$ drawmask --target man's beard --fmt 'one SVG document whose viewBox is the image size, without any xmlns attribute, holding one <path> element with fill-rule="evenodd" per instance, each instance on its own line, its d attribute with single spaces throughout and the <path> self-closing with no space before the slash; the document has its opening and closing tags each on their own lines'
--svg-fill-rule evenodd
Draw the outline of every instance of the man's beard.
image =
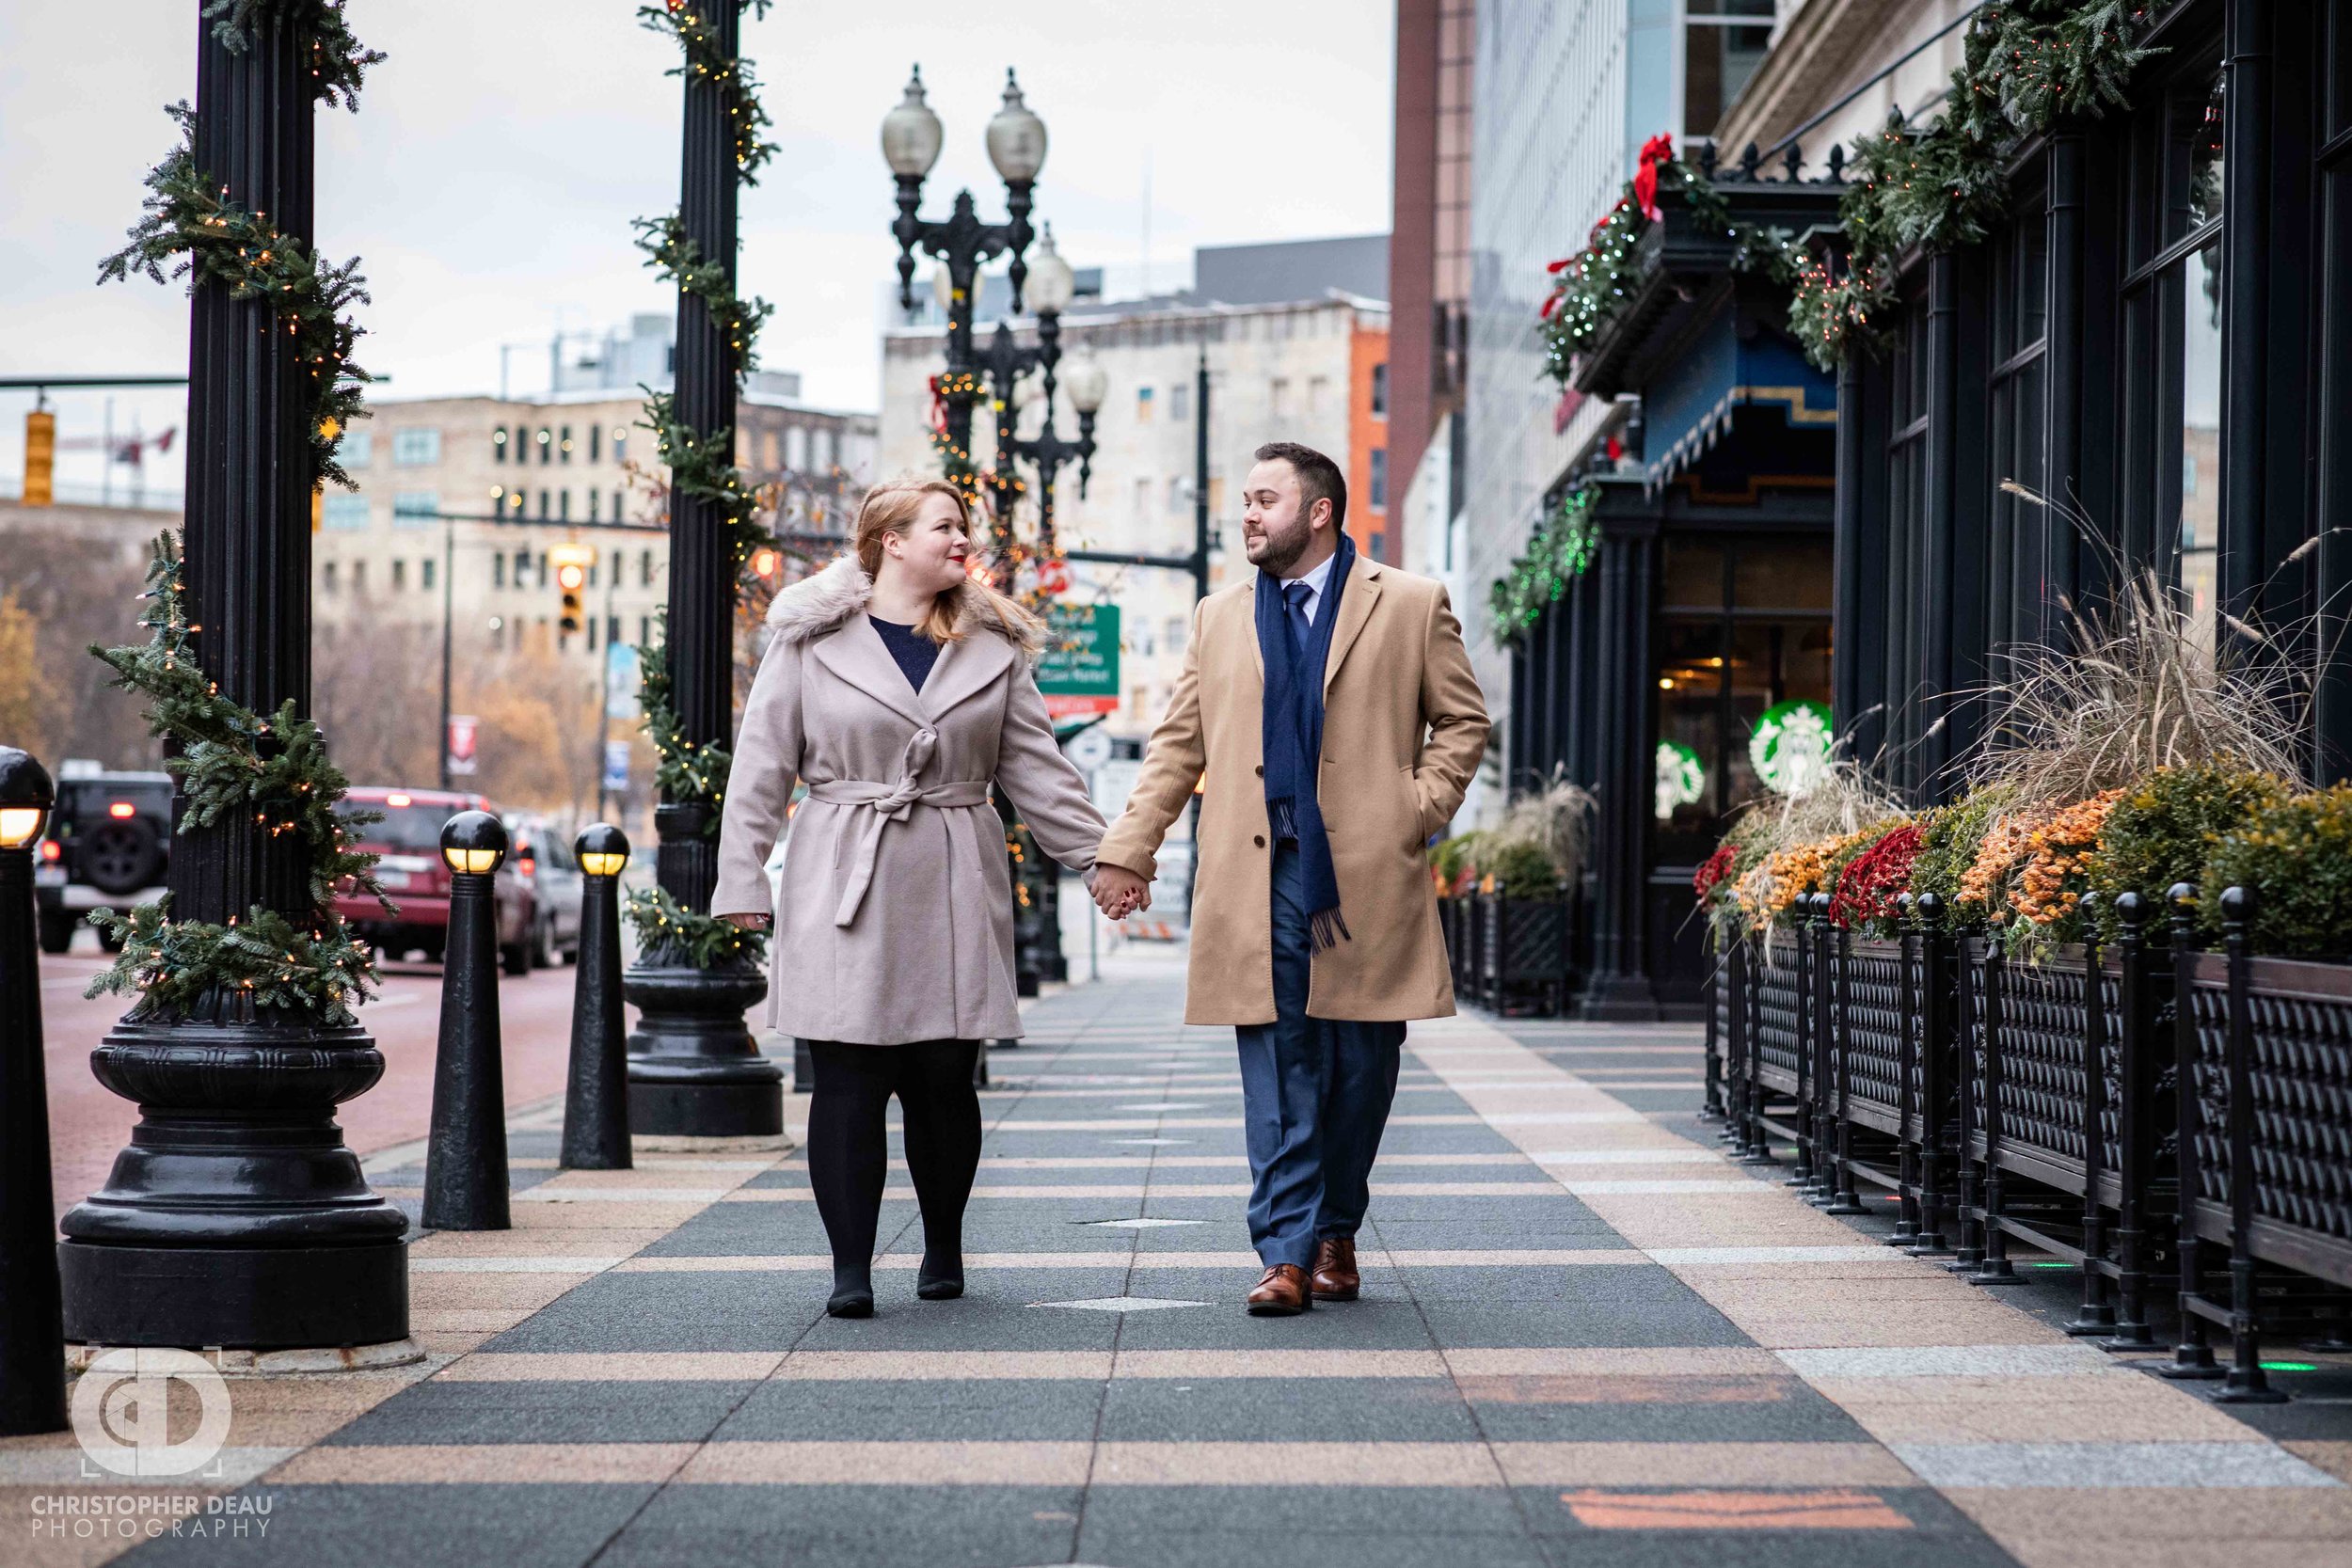
<svg viewBox="0 0 2352 1568">
<path fill-rule="evenodd" d="M 1266 530 L 1263 553 L 1252 562 L 1264 572 L 1278 577 L 1296 563 L 1311 543 L 1312 531 L 1311 527 L 1299 527 L 1294 533 L 1282 535 Z"/>
</svg>

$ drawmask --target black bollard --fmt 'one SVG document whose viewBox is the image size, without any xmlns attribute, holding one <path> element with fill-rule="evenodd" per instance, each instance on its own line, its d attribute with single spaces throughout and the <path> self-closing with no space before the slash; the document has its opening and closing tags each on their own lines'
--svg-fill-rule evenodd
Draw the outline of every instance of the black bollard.
<svg viewBox="0 0 2352 1568">
<path fill-rule="evenodd" d="M 494 816 L 469 810 L 452 817 L 441 832 L 441 853 L 452 874 L 442 996 L 422 1217 L 425 1228 L 486 1231 L 511 1227 L 498 990 L 499 963 L 495 875 L 509 847 L 508 833 Z"/>
<path fill-rule="evenodd" d="M 67 1430 L 61 1296 L 56 1252 L 34 898 L 34 850 L 55 799 L 51 780 L 38 762 L 21 750 L 0 747 L 0 1438 Z"/>
<path fill-rule="evenodd" d="M 564 1169 L 631 1169 L 618 908 L 618 881 L 630 849 L 621 830 L 600 822 L 585 829 L 577 839 L 577 855 L 584 876 L 564 1120 L 559 1164 Z"/>
</svg>

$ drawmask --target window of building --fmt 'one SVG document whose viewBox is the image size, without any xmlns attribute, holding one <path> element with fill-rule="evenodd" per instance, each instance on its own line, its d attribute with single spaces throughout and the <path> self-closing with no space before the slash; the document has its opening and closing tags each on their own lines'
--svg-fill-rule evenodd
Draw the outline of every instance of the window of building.
<svg viewBox="0 0 2352 1568">
<path fill-rule="evenodd" d="M 641 647 L 650 643 L 650 615 L 641 615 L 638 643 Z"/>
<path fill-rule="evenodd" d="M 1772 0 L 1692 0 L 1682 26 L 1682 132 L 1685 136 L 1703 136 L 1713 131 L 1772 46 Z"/>
<path fill-rule="evenodd" d="M 437 573 L 438 562 L 428 556 L 420 562 L 420 584 L 422 589 L 429 590 L 436 586 Z"/>
<path fill-rule="evenodd" d="M 1137 388 L 1136 405 L 1136 423 L 1152 423 L 1153 413 L 1154 388 L 1148 387 Z"/>
<path fill-rule="evenodd" d="M 1269 389 L 1269 404 L 1271 415 L 1278 420 L 1288 418 L 1290 412 L 1290 381 L 1283 376 L 1271 379 Z"/>
<path fill-rule="evenodd" d="M 1376 418 L 1386 418 L 1388 414 L 1389 389 L 1389 367 L 1387 362 L 1379 362 L 1371 369 L 1370 413 Z"/>
<path fill-rule="evenodd" d="M 550 518 L 550 492 L 542 488 L 537 494 L 537 515 L 540 519 L 547 520 Z"/>
<path fill-rule="evenodd" d="M 828 427 L 822 432 L 823 466 L 829 469 L 839 466 L 841 459 L 840 432 L 835 428 Z"/>
<path fill-rule="evenodd" d="M 321 527 L 329 530 L 365 530 L 370 524 L 370 502 L 365 495 L 329 489 L 322 498 L 321 514 Z"/>
<path fill-rule="evenodd" d="M 1372 512 L 1383 512 L 1387 509 L 1389 483 L 1388 452 L 1385 448 L 1375 448 L 1369 451 L 1369 477 L 1367 505 Z"/>
<path fill-rule="evenodd" d="M 493 588 L 504 588 L 506 580 L 506 558 L 503 553 L 497 553 L 492 557 L 493 570 Z"/>
<path fill-rule="evenodd" d="M 352 562 L 351 578 L 352 591 L 356 594 L 364 594 L 367 586 L 367 562 L 364 559 Z"/>
<path fill-rule="evenodd" d="M 558 446 L 562 461 L 567 464 L 571 461 L 574 444 L 570 426 L 564 426 L 560 429 Z"/>
<path fill-rule="evenodd" d="M 372 464 L 373 433 L 364 427 L 345 428 L 338 442 L 336 451 L 338 461 L 345 469 L 363 468 Z"/>
<path fill-rule="evenodd" d="M 1310 418 L 1321 417 L 1328 404 L 1330 382 L 1327 376 L 1315 376 L 1309 379 L 1307 390 L 1307 413 Z"/>
<path fill-rule="evenodd" d="M 390 563 L 390 585 L 393 591 L 398 592 L 405 588 L 405 561 L 401 559 L 394 559 Z"/>
<path fill-rule="evenodd" d="M 568 520 L 570 508 L 570 491 L 567 489 L 558 492 L 558 515 L 560 520 Z"/>
<path fill-rule="evenodd" d="M 551 463 L 553 455 L 553 431 L 548 427 L 542 427 L 536 432 L 535 440 L 537 445 L 539 462 L 544 466 Z"/>
<path fill-rule="evenodd" d="M 585 617 L 583 624 L 586 637 L 586 649 L 593 653 L 597 647 L 598 624 L 595 616 Z"/>
<path fill-rule="evenodd" d="M 652 584 L 653 567 L 653 553 L 649 548 L 641 551 L 641 586 L 649 588 Z"/>
<path fill-rule="evenodd" d="M 2007 480 L 2041 494 L 2045 490 L 2046 339 L 2048 251 L 2044 197 L 2037 186 L 2017 192 L 2010 206 L 2016 218 L 1987 247 L 1989 310 L 1988 376 L 1989 495 L 1987 641 L 1995 649 L 2035 636 L 2048 577 L 2050 512 L 2001 487 Z"/>
<path fill-rule="evenodd" d="M 598 521 L 602 492 L 592 489 L 586 492 L 588 512 L 588 519 L 592 522 Z"/>
<path fill-rule="evenodd" d="M 606 640 L 608 644 L 616 643 L 621 640 L 621 621 L 618 615 L 607 615 L 606 620 Z"/>
<path fill-rule="evenodd" d="M 2212 657 L 2217 609 L 2217 534 L 2221 491 L 2223 137 L 2226 111 L 2219 65 L 2209 58 L 2180 74 L 2137 115 L 2132 152 L 2137 166 L 2128 231 L 2133 267 L 2124 284 L 2124 538 L 2131 556 L 2177 570 L 2177 583 L 2204 657 Z"/>
<path fill-rule="evenodd" d="M 1134 480 L 1134 503 L 1135 516 L 1139 520 L 1149 520 L 1152 515 L 1153 480 L 1147 477 L 1139 477 Z"/>
<path fill-rule="evenodd" d="M 626 461 L 627 453 L 628 431 L 626 427 L 616 427 L 612 431 L 612 461 L 617 465 Z"/>
<path fill-rule="evenodd" d="M 612 493 L 612 520 L 617 523 L 623 520 L 624 515 L 621 510 L 621 492 L 615 489 Z"/>
<path fill-rule="evenodd" d="M 404 490 L 395 493 L 393 503 L 393 519 L 395 528 L 420 528 L 429 526 L 440 510 L 438 492 L 431 490 Z"/>
<path fill-rule="evenodd" d="M 1190 481 L 1183 476 L 1169 478 L 1168 485 L 1168 509 L 1171 512 L 1181 512 L 1190 504 Z"/>
<path fill-rule="evenodd" d="M 808 432 L 804 427 L 796 424 L 787 428 L 785 434 L 784 455 L 786 468 L 795 472 L 804 471 L 809 462 Z"/>
<path fill-rule="evenodd" d="M 495 463 L 503 464 L 508 460 L 509 435 L 505 426 L 495 427 L 492 436 L 493 455 Z"/>
<path fill-rule="evenodd" d="M 330 559 L 321 564 L 321 587 L 323 593 L 331 594 L 337 592 L 338 580 L 338 563 Z"/>
<path fill-rule="evenodd" d="M 441 459 L 440 433 L 437 428 L 421 427 L 407 427 L 395 430 L 393 440 L 393 462 L 397 467 L 421 467 L 437 465 Z"/>
<path fill-rule="evenodd" d="M 1169 420 L 1174 422 L 1184 422 L 1190 419 L 1190 407 L 1191 387 L 1178 381 L 1169 388 L 1168 413 Z"/>
<path fill-rule="evenodd" d="M 590 425 L 587 431 L 587 459 L 591 464 L 600 460 L 602 426 Z"/>
</svg>

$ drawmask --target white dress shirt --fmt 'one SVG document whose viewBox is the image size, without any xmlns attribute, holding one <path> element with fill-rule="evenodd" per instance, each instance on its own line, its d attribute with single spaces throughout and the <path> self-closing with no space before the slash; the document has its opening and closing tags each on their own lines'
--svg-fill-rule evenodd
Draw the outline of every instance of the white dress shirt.
<svg viewBox="0 0 2352 1568">
<path fill-rule="evenodd" d="M 1324 589 L 1337 557 L 1335 553 L 1300 578 L 1284 581 L 1304 581 L 1310 590 L 1304 604 L 1302 611 L 1310 626 L 1314 624 L 1324 594 Z"/>
</svg>

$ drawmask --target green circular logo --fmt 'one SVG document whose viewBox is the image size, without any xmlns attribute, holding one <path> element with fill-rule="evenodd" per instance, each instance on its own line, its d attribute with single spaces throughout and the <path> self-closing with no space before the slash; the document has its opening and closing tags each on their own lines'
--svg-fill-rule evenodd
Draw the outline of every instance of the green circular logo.
<svg viewBox="0 0 2352 1568">
<path fill-rule="evenodd" d="M 1696 802 L 1704 796 L 1706 778 L 1705 767 L 1694 748 L 1677 740 L 1662 739 L 1656 751 L 1655 814 L 1661 819 L 1670 818 L 1677 807 Z"/>
<path fill-rule="evenodd" d="M 1809 699 L 1792 699 L 1770 706 L 1758 718 L 1748 747 L 1750 762 L 1764 785 L 1782 796 L 1800 796 L 1817 784 L 1826 773 L 1834 738 L 1831 708 Z"/>
</svg>

